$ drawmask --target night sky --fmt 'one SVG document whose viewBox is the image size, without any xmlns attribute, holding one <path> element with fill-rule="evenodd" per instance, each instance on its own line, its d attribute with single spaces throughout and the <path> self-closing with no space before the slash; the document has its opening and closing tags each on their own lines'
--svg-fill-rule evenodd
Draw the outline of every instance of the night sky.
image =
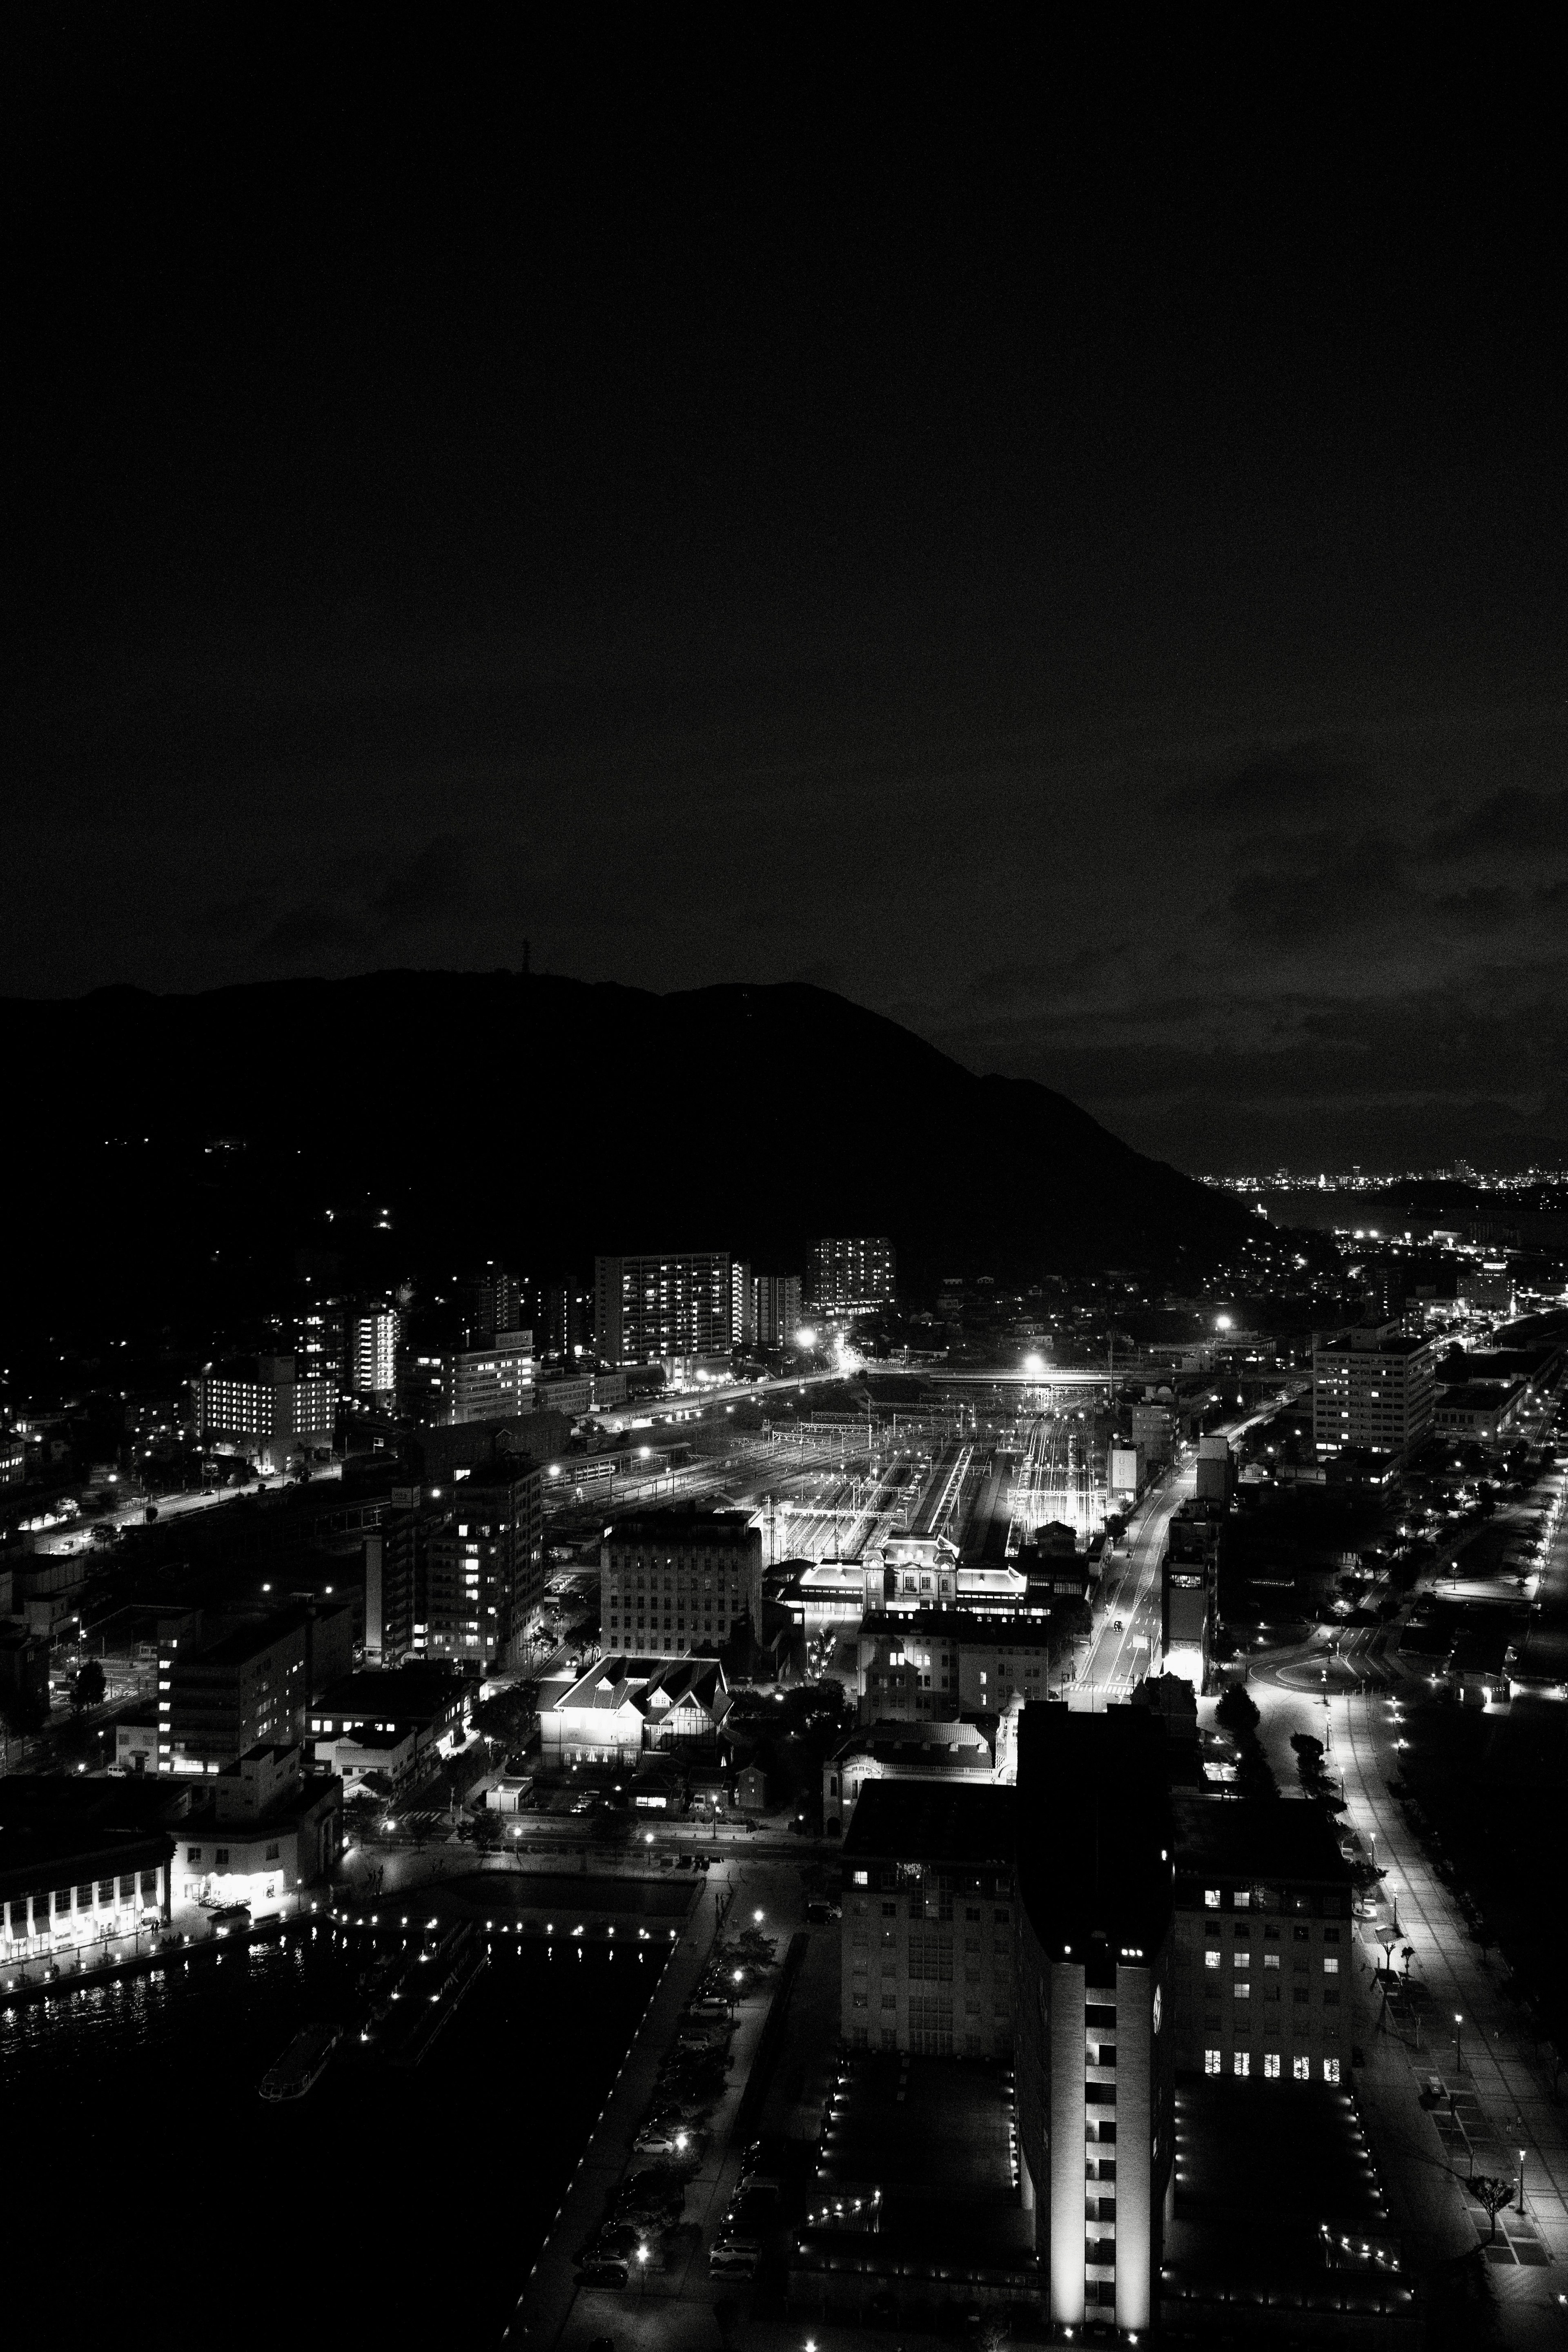
<svg viewBox="0 0 1568 2352">
<path fill-rule="evenodd" d="M 967 1063 L 1056 1085 L 1135 1143 L 1196 1169 L 1517 1160 L 1568 1146 L 1568 809 L 1561 134 L 1556 69 L 1521 48 L 1373 55 L 1374 19 L 1323 14 L 1265 53 L 1242 17 L 1112 34 L 1094 55 L 972 16 L 816 16 L 582 15 L 568 50 L 521 11 L 458 46 L 453 19 L 131 12 L 36 36 L 7 99 L 9 481 L 0 991 L 48 996 L 121 981 L 170 990 L 395 965 L 535 967 L 668 989 L 730 980 L 815 979 L 904 1021 Z"/>
</svg>

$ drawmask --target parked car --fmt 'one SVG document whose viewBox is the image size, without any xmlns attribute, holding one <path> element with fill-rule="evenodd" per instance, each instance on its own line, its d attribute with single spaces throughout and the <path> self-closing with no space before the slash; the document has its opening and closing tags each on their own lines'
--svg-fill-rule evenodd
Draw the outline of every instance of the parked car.
<svg viewBox="0 0 1568 2352">
<path fill-rule="evenodd" d="M 576 2273 L 575 2283 L 578 2286 L 614 2289 L 624 2289 L 628 2284 L 628 2265 L 617 2260 L 587 2262 Z"/>
<path fill-rule="evenodd" d="M 710 2250 L 709 2259 L 710 2274 L 717 2276 L 731 2276 L 749 2280 L 754 2276 L 758 2262 L 758 2254 L 716 2243 Z"/>
</svg>

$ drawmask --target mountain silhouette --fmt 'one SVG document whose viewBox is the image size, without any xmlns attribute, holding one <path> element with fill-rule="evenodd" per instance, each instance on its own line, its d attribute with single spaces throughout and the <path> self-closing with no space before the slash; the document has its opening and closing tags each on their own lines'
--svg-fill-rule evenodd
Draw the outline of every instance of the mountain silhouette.
<svg viewBox="0 0 1568 2352">
<path fill-rule="evenodd" d="M 889 1234 L 899 1249 L 900 1289 L 918 1298 L 950 1274 L 1015 1279 L 1102 1265 L 1169 1270 L 1184 1254 L 1223 1252 L 1247 1232 L 1247 1216 L 1229 1198 L 1131 1150 L 1064 1097 L 1030 1081 L 976 1076 L 895 1023 L 812 985 L 727 985 L 669 994 L 540 974 L 389 971 L 341 981 L 290 980 L 177 997 L 114 987 L 75 1001 L 13 1001 L 5 1008 L 47 1109 L 7 1156 L 19 1315 L 51 1328 L 205 1314 L 220 1324 L 226 1301 L 259 1302 L 306 1262 L 350 1280 L 447 1270 L 492 1256 L 527 1275 L 585 1269 L 595 1251 L 726 1246 L 763 1268 L 795 1269 L 819 1234 Z"/>
</svg>

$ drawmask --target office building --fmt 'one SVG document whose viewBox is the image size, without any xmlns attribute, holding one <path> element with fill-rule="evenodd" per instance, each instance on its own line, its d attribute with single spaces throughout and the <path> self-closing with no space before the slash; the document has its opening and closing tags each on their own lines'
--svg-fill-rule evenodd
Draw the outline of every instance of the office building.
<svg viewBox="0 0 1568 2352">
<path fill-rule="evenodd" d="M 595 1339 L 599 1359 L 610 1367 L 645 1364 L 674 1358 L 715 1357 L 727 1360 L 733 1344 L 731 1261 L 728 1251 L 711 1251 L 596 1257 L 595 1291 Z"/>
<path fill-rule="evenodd" d="M 1163 1730 L 1152 1713 L 1116 1706 L 1099 1716 L 1037 1707 L 1026 1710 L 1020 1733 L 1017 1790 L 1019 1916 L 1016 1995 L 1016 2071 L 1026 2205 L 1032 2202 L 1049 2320 L 1060 2329 L 1109 2321 L 1126 2336 L 1148 2331 L 1154 2315 L 1174 2143 L 1174 2034 L 1173 2031 L 1173 1872 Z"/>
<path fill-rule="evenodd" d="M 1398 1468 L 1409 1461 L 1431 1429 L 1435 1401 L 1436 1341 L 1404 1334 L 1395 1327 L 1387 1324 L 1360 1326 L 1346 1333 L 1315 1339 L 1312 1361 L 1313 1443 L 1320 1461 L 1356 1453 Z"/>
<path fill-rule="evenodd" d="M 298 1609 L 259 1618 L 223 1621 L 218 1626 L 163 1634 L 160 1642 L 157 1686 L 158 1769 L 161 1774 L 216 1774 L 259 1744 L 296 1744 L 300 1738 L 310 1697 L 310 1621 L 306 1611 Z"/>
<path fill-rule="evenodd" d="M 896 1256 L 892 1241 L 885 1236 L 820 1239 L 811 1247 L 807 1269 L 807 1289 L 811 1307 L 816 1313 L 831 1316 L 871 1311 L 891 1304 L 895 1295 Z"/>
<path fill-rule="evenodd" d="M 1006 2060 L 1014 2048 L 1014 1791 L 1011 1788 L 884 1779 L 862 1787 L 843 1846 L 844 1919 L 841 1950 L 841 2035 L 850 2050 Z"/>
<path fill-rule="evenodd" d="M 759 1349 L 775 1349 L 790 1347 L 802 1325 L 802 1283 L 798 1275 L 758 1275 L 754 1279 L 754 1341 Z"/>
<path fill-rule="evenodd" d="M 396 1307 L 383 1305 L 357 1309 L 349 1320 L 347 1337 L 347 1380 L 349 1388 L 356 1396 L 389 1404 L 396 1393 L 401 1319 Z"/>
<path fill-rule="evenodd" d="M 485 1347 L 458 1351 L 451 1359 L 449 1417 L 454 1424 L 500 1419 L 531 1411 L 535 1401 L 531 1328 L 498 1331 Z"/>
<path fill-rule="evenodd" d="M 1175 1791 L 1171 1798 L 1174 1861 L 1173 2047 L 1176 2066 L 1205 2076 L 1338 2085 L 1349 2080 L 1349 2011 L 1354 1960 L 1351 1870 L 1341 1853 L 1331 1819 L 1320 1805 Z"/>
<path fill-rule="evenodd" d="M 708 1512 L 675 1507 L 625 1517 L 606 1528 L 601 1543 L 601 1622 L 605 1648 L 657 1649 L 669 1654 L 717 1647 L 744 1629 L 759 1641 L 762 1634 L 762 1534 L 744 1510 Z"/>
<path fill-rule="evenodd" d="M 337 1381 L 329 1373 L 300 1375 L 294 1354 L 258 1358 L 253 1366 L 205 1370 L 191 1381 L 195 1424 L 199 1444 L 243 1454 L 268 1475 L 285 1474 L 317 1453 L 331 1451 L 337 1405 Z"/>
</svg>

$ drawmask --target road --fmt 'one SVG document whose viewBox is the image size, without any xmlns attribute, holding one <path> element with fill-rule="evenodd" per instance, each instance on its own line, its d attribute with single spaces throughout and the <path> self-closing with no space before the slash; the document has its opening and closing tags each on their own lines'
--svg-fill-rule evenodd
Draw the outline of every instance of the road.
<svg viewBox="0 0 1568 2352">
<path fill-rule="evenodd" d="M 1125 1553 L 1109 1559 L 1102 1581 L 1102 1598 L 1093 1637 L 1069 1696 L 1069 1704 L 1085 1712 L 1127 1693 L 1139 1679 L 1163 1671 L 1161 1632 L 1161 1570 L 1171 1517 L 1195 1491 L 1195 1450 L 1184 1446 L 1179 1459 L 1149 1491 L 1130 1521 Z M 1220 1433 L 1232 1442 L 1275 1413 L 1299 1389 L 1284 1391 L 1253 1412 L 1224 1425 Z"/>
<path fill-rule="evenodd" d="M 1523 2151 L 1525 2216 L 1506 2212 L 1499 2225 L 1510 2251 L 1492 2259 L 1500 2288 L 1507 2282 L 1509 2299 L 1554 2308 L 1555 2284 L 1531 2247 L 1542 2248 L 1554 2266 L 1568 2259 L 1568 2124 L 1518 2008 L 1502 2000 L 1498 1984 L 1502 1970 L 1489 1964 L 1471 1935 L 1456 1898 L 1436 1874 L 1386 1784 L 1397 1776 L 1398 1699 L 1365 1689 L 1330 1697 L 1331 1769 L 1342 1777 L 1349 1822 L 1388 1872 L 1384 1891 L 1396 1899 L 1400 1937 L 1414 1948 L 1413 1972 L 1426 1986 L 1431 2022 L 1424 2049 L 1410 2052 L 1410 2064 L 1419 2076 L 1434 2073 L 1460 2095 L 1477 2168 L 1517 2178 Z M 1468 2168 L 1462 2143 L 1448 2151 L 1462 2171 Z"/>
</svg>

